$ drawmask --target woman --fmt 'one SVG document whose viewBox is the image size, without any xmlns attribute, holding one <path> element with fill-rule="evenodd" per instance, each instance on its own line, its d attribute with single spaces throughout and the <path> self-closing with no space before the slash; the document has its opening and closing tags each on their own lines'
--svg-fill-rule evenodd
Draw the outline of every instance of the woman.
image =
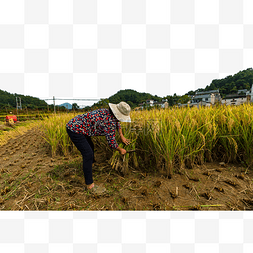
<svg viewBox="0 0 253 253">
<path fill-rule="evenodd" d="M 86 113 L 87 114 L 78 115 L 72 119 L 66 124 L 67 132 L 70 138 L 74 144 L 81 153 L 83 157 L 83 169 L 85 180 L 86 185 L 88 190 L 97 193 L 103 193 L 106 189 L 100 186 L 100 187 L 94 184 L 92 176 L 92 164 L 95 160 L 94 159 L 94 145 L 91 139 L 91 136 L 106 136 L 107 141 L 110 147 L 115 150 L 119 151 L 122 155 L 126 154 L 126 150 L 120 147 L 117 143 L 115 138 L 116 130 L 117 129 L 121 138 L 122 142 L 128 145 L 129 141 L 123 136 L 120 124 L 119 122 L 131 122 L 130 115 L 131 108 L 128 104 L 124 102 L 120 102 L 119 104 L 115 104 L 109 103 L 109 109 L 99 109 Z"/>
</svg>

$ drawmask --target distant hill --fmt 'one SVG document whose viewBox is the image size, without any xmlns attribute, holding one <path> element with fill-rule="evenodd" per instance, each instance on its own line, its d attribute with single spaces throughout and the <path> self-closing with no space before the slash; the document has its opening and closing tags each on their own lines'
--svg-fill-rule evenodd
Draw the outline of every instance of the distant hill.
<svg viewBox="0 0 253 253">
<path fill-rule="evenodd" d="M 20 97 L 21 99 L 23 109 L 24 108 L 26 107 L 30 109 L 46 109 L 47 107 L 47 103 L 43 100 L 41 100 L 38 98 L 30 96 L 26 96 L 18 94 L 12 94 L 6 91 L 0 90 L 0 108 L 11 107 L 16 107 L 16 97 Z"/>
<path fill-rule="evenodd" d="M 110 103 L 115 103 L 115 104 L 120 102 L 123 101 L 127 102 L 131 107 L 135 107 L 137 106 L 144 101 L 149 100 L 155 100 L 160 102 L 162 99 L 162 98 L 156 95 L 152 95 L 149 93 L 144 93 L 146 92 L 140 93 L 134 90 L 128 89 L 125 90 L 121 90 L 119 91 L 115 94 L 109 97 L 109 99 L 108 99 Z"/>
<path fill-rule="evenodd" d="M 94 108 L 108 105 L 108 103 L 118 103 L 122 101 L 126 102 L 133 108 L 138 107 L 140 103 L 146 100 L 151 99 L 155 100 L 159 102 L 163 99 L 167 99 L 168 102 L 171 106 L 178 103 L 186 103 L 189 99 L 188 95 L 193 95 L 197 91 L 206 91 L 219 89 L 221 96 L 224 97 L 229 94 L 233 93 L 237 93 L 237 91 L 245 89 L 250 90 L 253 83 L 253 71 L 252 67 L 247 69 L 239 72 L 234 75 L 227 76 L 226 78 L 220 79 L 216 79 L 212 80 L 211 84 L 206 86 L 207 87 L 203 89 L 201 88 L 194 91 L 190 91 L 183 96 L 179 96 L 175 94 L 173 96 L 165 94 L 164 93 L 164 97 L 160 97 L 152 95 L 148 93 L 140 93 L 134 90 L 128 89 L 119 91 L 115 94 L 111 96 L 107 99 L 102 99 L 91 107 Z"/>
<path fill-rule="evenodd" d="M 179 96 L 175 94 L 173 96 L 166 94 L 162 97 L 143 92 L 141 93 L 134 90 L 128 89 L 119 91 L 115 94 L 106 99 L 102 99 L 90 107 L 88 106 L 84 108 L 88 110 L 92 108 L 100 108 L 108 105 L 109 102 L 117 104 L 122 101 L 126 102 L 133 108 L 138 107 L 141 102 L 152 99 L 159 102 L 163 99 L 167 99 L 170 106 L 179 103 L 186 103 L 189 99 L 188 95 L 193 95 L 197 91 L 207 91 L 212 90 L 219 89 L 221 96 L 224 97 L 229 94 L 233 93 L 237 93 L 237 91 L 245 89 L 250 90 L 253 83 L 253 68 L 249 68 L 232 75 L 230 75 L 222 79 L 216 79 L 212 80 L 211 84 L 207 85 L 204 89 L 198 89 L 194 91 L 190 91 L 183 96 Z M 18 94 L 11 94 L 6 91 L 0 90 L 0 109 L 3 109 L 7 107 L 16 107 L 16 96 L 20 97 L 22 101 L 22 107 L 25 108 L 26 107 L 30 109 L 46 109 L 48 105 L 44 100 L 30 96 L 26 96 Z M 68 103 L 64 103 L 59 106 L 64 106 L 65 108 L 72 109 L 72 105 Z M 49 109 L 53 107 L 53 105 L 49 105 Z"/>
<path fill-rule="evenodd" d="M 127 102 L 131 107 L 132 108 L 138 107 L 140 103 L 141 103 L 147 100 L 155 100 L 160 102 L 162 99 L 163 98 L 156 96 L 158 95 L 152 95 L 148 93 L 140 93 L 134 90 L 128 89 L 125 90 L 121 90 L 119 91 L 115 94 L 106 99 L 101 99 L 96 103 L 95 103 L 90 107 L 88 106 L 84 108 L 88 110 L 91 109 L 104 107 L 108 107 L 108 103 L 112 103 L 116 104 L 122 101 Z"/>
<path fill-rule="evenodd" d="M 69 103 L 64 103 L 58 106 L 62 106 L 66 108 L 66 109 L 70 109 L 71 110 L 72 109 L 72 105 Z"/>
<path fill-rule="evenodd" d="M 237 93 L 238 90 L 242 90 L 245 89 L 250 90 L 253 83 L 253 71 L 252 67 L 247 69 L 239 72 L 233 75 L 230 75 L 222 79 L 216 79 L 212 80 L 211 84 L 206 86 L 207 87 L 203 89 L 199 89 L 196 91 L 206 91 L 219 89 L 219 91 L 222 97 L 224 97 L 229 94 Z M 186 94 L 193 95 L 194 91 L 191 91 Z"/>
</svg>

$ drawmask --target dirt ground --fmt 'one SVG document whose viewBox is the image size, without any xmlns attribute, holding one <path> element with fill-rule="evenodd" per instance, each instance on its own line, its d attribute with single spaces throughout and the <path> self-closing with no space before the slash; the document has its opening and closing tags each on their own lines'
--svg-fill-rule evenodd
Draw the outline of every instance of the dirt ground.
<svg viewBox="0 0 253 253">
<path fill-rule="evenodd" d="M 83 160 L 80 155 L 66 157 L 58 156 L 51 158 L 49 146 L 41 136 L 40 131 L 35 128 L 13 139 L 9 140 L 7 144 L 0 146 L 0 210 L 253 210 L 253 171 L 239 165 L 231 164 L 209 163 L 185 170 L 169 179 L 157 172 L 130 170 L 129 175 L 123 176 L 112 169 L 102 150 L 95 150 L 96 161 L 93 167 L 94 183 L 104 185 L 108 191 L 102 196 L 97 196 L 84 191 L 85 184 L 81 165 Z"/>
</svg>

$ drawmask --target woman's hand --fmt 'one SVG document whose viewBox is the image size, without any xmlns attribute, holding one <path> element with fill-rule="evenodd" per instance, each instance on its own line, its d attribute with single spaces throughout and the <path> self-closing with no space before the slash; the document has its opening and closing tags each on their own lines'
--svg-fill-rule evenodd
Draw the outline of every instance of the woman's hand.
<svg viewBox="0 0 253 253">
<path fill-rule="evenodd" d="M 125 155 L 126 154 L 126 150 L 122 148 L 120 151 L 121 155 Z"/>
<path fill-rule="evenodd" d="M 131 144 L 130 143 L 130 140 L 126 139 L 122 134 L 121 138 L 122 142 L 127 145 Z"/>
<path fill-rule="evenodd" d="M 117 150 L 122 154 L 120 155 L 125 155 L 126 154 L 126 150 L 120 147 L 117 148 Z"/>
</svg>

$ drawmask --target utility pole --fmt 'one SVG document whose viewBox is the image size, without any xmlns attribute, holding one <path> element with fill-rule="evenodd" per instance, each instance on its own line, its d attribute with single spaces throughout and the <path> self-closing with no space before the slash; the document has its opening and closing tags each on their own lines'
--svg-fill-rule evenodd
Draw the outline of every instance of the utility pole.
<svg viewBox="0 0 253 253">
<path fill-rule="evenodd" d="M 54 113 L 56 113 L 55 106 L 55 97 L 53 96 L 54 109 Z"/>
<path fill-rule="evenodd" d="M 20 97 L 16 97 L 16 102 L 17 108 L 21 109 L 22 110 L 21 98 Z"/>
<path fill-rule="evenodd" d="M 16 114 L 18 115 L 18 101 L 16 96 L 16 111 L 17 113 Z"/>
<path fill-rule="evenodd" d="M 16 104 L 17 116 L 18 114 L 18 109 L 21 109 L 22 111 L 21 98 L 20 97 L 16 97 Z"/>
</svg>

